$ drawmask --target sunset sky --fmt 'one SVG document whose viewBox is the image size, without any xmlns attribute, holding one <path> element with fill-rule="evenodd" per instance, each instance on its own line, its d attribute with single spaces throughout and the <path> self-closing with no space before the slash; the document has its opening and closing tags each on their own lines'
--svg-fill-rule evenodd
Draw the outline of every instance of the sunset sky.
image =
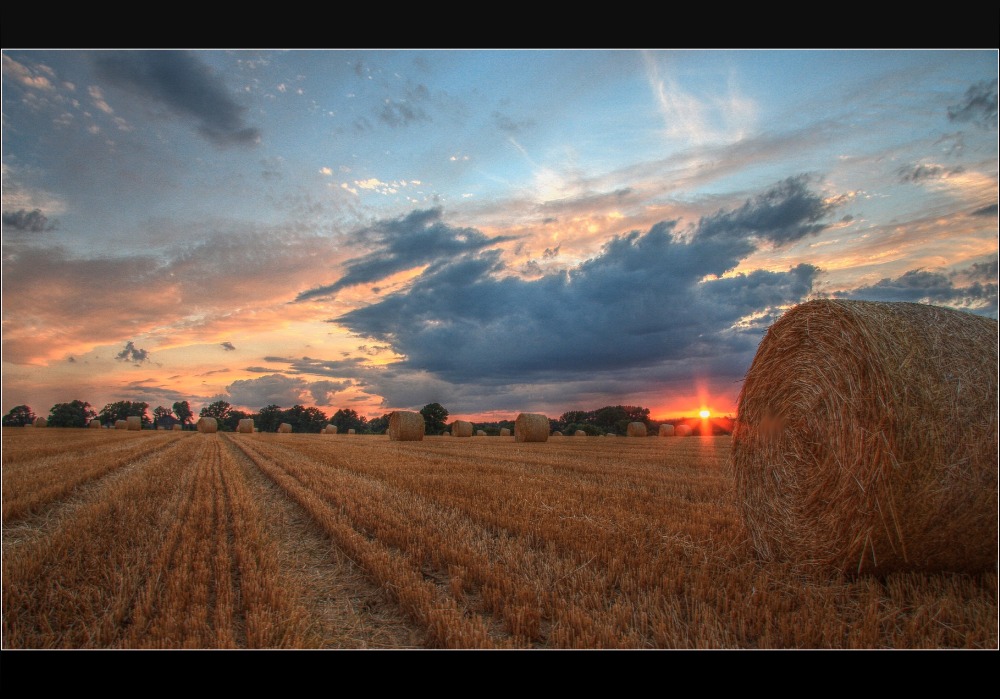
<svg viewBox="0 0 1000 699">
<path fill-rule="evenodd" d="M 653 418 L 734 413 L 741 382 L 767 326 L 794 303 L 825 297 L 934 303 L 997 318 L 998 246 L 997 50 L 870 51 L 64 51 L 4 50 L 2 57 L 2 411 L 26 403 L 43 416 L 55 402 L 140 400 L 154 407 L 188 399 L 195 410 L 219 398 L 251 411 L 268 404 L 350 408 L 369 417 L 439 401 L 457 418 L 506 419 L 524 411 L 558 414 L 622 403 L 651 407 Z"/>
</svg>

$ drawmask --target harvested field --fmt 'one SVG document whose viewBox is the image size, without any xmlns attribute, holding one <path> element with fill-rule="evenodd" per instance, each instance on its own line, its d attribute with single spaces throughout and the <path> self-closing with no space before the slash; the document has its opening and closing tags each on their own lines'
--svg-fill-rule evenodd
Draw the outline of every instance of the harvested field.
<svg viewBox="0 0 1000 699">
<path fill-rule="evenodd" d="M 558 440 L 541 443 L 427 437 L 421 442 L 394 442 L 385 437 L 322 438 L 314 434 L 260 435 L 252 441 L 224 433 L 51 429 L 43 431 L 4 429 L 3 437 L 3 632 L 5 648 L 368 648 L 385 647 L 494 648 L 995 648 L 997 644 L 997 574 L 907 573 L 819 581 L 801 576 L 787 563 L 758 561 L 726 475 L 729 437 L 693 437 L 682 440 Z"/>
</svg>

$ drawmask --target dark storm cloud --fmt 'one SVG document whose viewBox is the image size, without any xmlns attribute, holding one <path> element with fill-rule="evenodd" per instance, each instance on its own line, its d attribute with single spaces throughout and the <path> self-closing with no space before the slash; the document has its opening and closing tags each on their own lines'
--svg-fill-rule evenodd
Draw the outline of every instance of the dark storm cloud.
<svg viewBox="0 0 1000 699">
<path fill-rule="evenodd" d="M 509 116 L 498 111 L 494 111 L 491 115 L 495 125 L 501 131 L 509 135 L 514 136 L 531 127 L 536 123 L 531 119 L 516 119 Z"/>
<path fill-rule="evenodd" d="M 381 106 L 376 111 L 377 118 L 384 123 L 394 128 L 406 126 L 414 122 L 423 121 L 431 121 L 431 118 L 419 103 L 425 101 L 430 97 L 430 93 L 426 86 L 420 84 L 415 87 L 407 89 L 405 97 L 401 99 L 394 99 L 386 98 Z"/>
<path fill-rule="evenodd" d="M 376 249 L 371 253 L 346 262 L 346 272 L 337 282 L 300 293 L 295 301 L 334 295 L 342 289 L 355 285 L 376 282 L 398 272 L 446 259 L 452 256 L 482 249 L 512 238 L 500 236 L 490 238 L 472 228 L 454 228 L 441 222 L 441 209 L 418 210 L 398 219 L 380 222 L 373 227 L 359 232 L 356 237 Z"/>
<path fill-rule="evenodd" d="M 56 224 L 52 222 L 44 215 L 40 209 L 35 209 L 30 211 L 23 209 L 12 212 L 3 212 L 2 217 L 3 227 L 12 229 L 19 232 L 26 232 L 37 233 L 55 230 Z"/>
<path fill-rule="evenodd" d="M 128 362 L 135 364 L 140 364 L 149 360 L 149 352 L 145 349 L 136 348 L 133 341 L 128 341 L 125 345 L 122 351 L 115 356 L 116 360 Z"/>
<path fill-rule="evenodd" d="M 351 381 L 337 381 L 323 380 L 311 382 L 301 378 L 278 373 L 252 379 L 238 380 L 226 387 L 229 397 L 225 399 L 236 404 L 252 408 L 257 408 L 272 404 L 287 407 L 304 402 L 310 395 L 317 406 L 330 405 L 330 400 L 334 394 L 351 386 Z"/>
<path fill-rule="evenodd" d="M 350 381 L 340 381 L 338 382 L 326 380 L 313 382 L 308 384 L 308 389 L 312 396 L 317 406 L 327 406 L 331 404 L 331 399 L 334 394 L 347 388 L 352 385 Z"/>
<path fill-rule="evenodd" d="M 998 122 L 998 79 L 980 81 L 970 86 L 959 103 L 948 107 L 947 113 L 950 121 L 969 122 L 984 128 L 996 127 Z"/>
<path fill-rule="evenodd" d="M 226 341 L 219 344 L 226 351 L 233 351 L 237 349 L 230 341 Z"/>
<path fill-rule="evenodd" d="M 246 124 L 244 120 L 245 109 L 234 100 L 222 79 L 194 54 L 183 51 L 115 51 L 99 53 L 95 59 L 97 70 L 102 77 L 117 87 L 157 101 L 178 116 L 193 118 L 198 121 L 198 131 L 206 138 L 219 145 L 253 145 L 261 138 L 259 130 Z"/>
<path fill-rule="evenodd" d="M 996 216 L 998 212 L 998 204 L 992 204 L 980 208 L 973 211 L 970 215 L 977 216 Z"/>
<path fill-rule="evenodd" d="M 570 270 L 527 280 L 508 274 L 496 250 L 473 249 L 435 261 L 407 289 L 333 319 L 352 331 L 388 344 L 407 358 L 395 367 L 426 372 L 431 378 L 452 383 L 483 383 L 485 376 L 509 382 L 511 377 L 561 377 L 659 365 L 663 361 L 751 354 L 759 339 L 759 329 L 739 322 L 745 317 L 806 298 L 820 270 L 805 264 L 786 272 L 757 272 L 720 279 L 763 242 L 782 244 L 820 231 L 828 225 L 821 220 L 833 207 L 808 188 L 809 179 L 800 176 L 782 182 L 738 208 L 704 217 L 682 241 L 672 221 L 658 223 L 645 233 L 634 231 L 610 240 L 599 255 Z"/>
<path fill-rule="evenodd" d="M 976 263 L 970 266 L 965 272 L 969 278 L 986 281 L 996 281 L 1000 267 L 997 259 L 991 261 L 980 263 Z"/>
<path fill-rule="evenodd" d="M 948 168 L 938 165 L 928 165 L 919 164 L 900 167 L 897 172 L 901 182 L 912 182 L 914 183 L 927 180 L 939 179 L 964 172 L 964 168 L 960 166 L 952 168 Z"/>
<path fill-rule="evenodd" d="M 366 371 L 364 359 L 357 358 L 338 360 L 324 360 L 307 357 L 298 358 L 265 357 L 264 360 L 273 363 L 284 363 L 288 365 L 287 373 L 294 374 L 308 374 L 341 378 L 355 378 L 363 376 Z"/>
<path fill-rule="evenodd" d="M 958 286 L 945 274 L 918 269 L 911 270 L 896 278 L 885 278 L 872 285 L 835 293 L 835 297 L 875 301 L 898 301 L 934 304 L 951 307 L 993 317 L 997 316 L 998 286 L 996 280 L 997 263 L 974 264 L 968 271 L 970 277 L 978 276 L 987 281 L 973 281 L 965 286 Z"/>
</svg>

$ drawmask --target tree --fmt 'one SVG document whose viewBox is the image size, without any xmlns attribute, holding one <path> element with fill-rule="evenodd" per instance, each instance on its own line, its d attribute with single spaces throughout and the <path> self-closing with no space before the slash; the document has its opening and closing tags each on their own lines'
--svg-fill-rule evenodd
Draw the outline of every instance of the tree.
<svg viewBox="0 0 1000 699">
<path fill-rule="evenodd" d="M 350 429 L 354 429 L 359 433 L 365 430 L 367 425 L 367 419 L 359 415 L 352 409 L 339 409 L 330 420 L 330 423 L 336 425 L 339 433 L 345 433 Z"/>
<path fill-rule="evenodd" d="M 177 418 L 181 423 L 182 427 L 189 425 L 193 418 L 193 412 L 188 401 L 181 401 L 173 403 L 172 409 Z"/>
<path fill-rule="evenodd" d="M 447 419 L 449 415 L 449 411 L 436 402 L 425 405 L 420 411 L 425 420 L 425 434 L 432 435 L 441 434 L 447 427 Z"/>
<path fill-rule="evenodd" d="M 98 414 L 102 423 L 107 424 L 113 424 L 118 420 L 124 420 L 131 416 L 140 416 L 143 427 L 147 427 L 152 423 L 146 413 L 149 404 L 144 402 L 118 401 L 105 405 Z"/>
<path fill-rule="evenodd" d="M 66 403 L 58 403 L 51 408 L 47 424 L 52 427 L 86 427 L 92 418 L 96 417 L 96 413 L 92 408 L 89 403 L 77 400 Z"/>
<path fill-rule="evenodd" d="M 261 408 L 255 419 L 255 425 L 259 431 L 266 432 L 276 432 L 280 424 L 283 420 L 283 410 L 277 405 L 271 404 Z"/>
<path fill-rule="evenodd" d="M 220 425 L 225 421 L 232 408 L 230 404 L 223 400 L 218 400 L 202 408 L 199 414 L 202 417 L 208 417 L 215 418 Z"/>
<path fill-rule="evenodd" d="M 11 409 L 9 413 L 2 418 L 2 426 L 23 426 L 26 424 L 33 423 L 36 417 L 31 408 L 26 405 L 18 405 Z"/>
<path fill-rule="evenodd" d="M 219 430 L 236 432 L 239 424 L 242 419 L 251 418 L 255 416 L 250 413 L 236 409 L 231 409 L 223 421 L 219 423 Z"/>
<path fill-rule="evenodd" d="M 368 432 L 372 434 L 385 434 L 388 428 L 390 413 L 385 413 L 380 417 L 369 420 L 367 426 Z"/>
<path fill-rule="evenodd" d="M 296 405 L 282 412 L 282 422 L 286 422 L 292 425 L 293 432 L 315 433 L 319 433 L 328 422 L 326 414 L 314 407 L 306 408 L 301 405 Z"/>
</svg>

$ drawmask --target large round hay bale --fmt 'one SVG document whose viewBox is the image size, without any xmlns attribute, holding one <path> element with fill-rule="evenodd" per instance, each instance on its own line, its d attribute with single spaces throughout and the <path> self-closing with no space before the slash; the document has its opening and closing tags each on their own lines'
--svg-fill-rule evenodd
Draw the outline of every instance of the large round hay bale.
<svg viewBox="0 0 1000 699">
<path fill-rule="evenodd" d="M 281 423 L 278 428 L 277 433 L 292 433 L 292 425 L 289 423 Z"/>
<path fill-rule="evenodd" d="M 47 419 L 43 417 L 36 417 L 34 421 L 34 427 L 47 427 Z"/>
<path fill-rule="evenodd" d="M 93 429 L 100 429 L 102 426 L 99 420 L 95 418 L 91 420 L 88 424 L 88 428 Z"/>
<path fill-rule="evenodd" d="M 411 411 L 395 411 L 390 414 L 387 432 L 391 441 L 422 441 L 425 433 L 425 421 L 422 413 Z"/>
<path fill-rule="evenodd" d="M 508 428 L 500 428 L 499 432 L 499 436 L 503 437 L 507 437 L 511 436 L 511 430 Z"/>
<path fill-rule="evenodd" d="M 693 432 L 693 428 L 689 425 L 685 424 L 678 424 L 675 428 L 675 435 L 679 437 L 684 437 L 691 436 Z"/>
<path fill-rule="evenodd" d="M 126 420 L 119 420 L 121 419 L 115 421 L 114 426 L 115 430 L 128 430 L 128 424 Z"/>
<path fill-rule="evenodd" d="M 182 429 L 183 429 L 181 424 L 175 424 L 171 427 L 173 431 L 182 431 Z"/>
<path fill-rule="evenodd" d="M 210 417 L 201 417 L 198 421 L 196 426 L 198 431 L 204 433 L 217 433 L 218 429 L 218 423 L 216 418 Z"/>
<path fill-rule="evenodd" d="M 239 420 L 237 430 L 238 433 L 245 433 L 252 434 L 254 431 L 254 422 L 253 418 L 245 418 Z"/>
<path fill-rule="evenodd" d="M 542 414 L 520 413 L 515 420 L 514 434 L 516 442 L 546 442 L 549 435 L 549 422 L 548 417 Z"/>
<path fill-rule="evenodd" d="M 141 431 L 142 427 L 142 421 L 140 416 L 127 416 L 127 429 L 130 431 Z"/>
<path fill-rule="evenodd" d="M 453 437 L 471 437 L 473 433 L 473 426 L 471 422 L 460 420 L 456 420 L 452 423 L 451 430 Z"/>
<path fill-rule="evenodd" d="M 661 437 L 674 436 L 675 432 L 675 427 L 671 424 L 661 424 L 659 427 L 658 436 Z"/>
<path fill-rule="evenodd" d="M 627 436 L 632 437 L 647 437 L 647 427 L 645 423 L 641 422 L 630 422 L 627 427 Z"/>
<path fill-rule="evenodd" d="M 323 429 L 323 434 L 337 434 L 338 429 L 336 425 L 331 424 L 327 424 Z"/>
<path fill-rule="evenodd" d="M 587 433 L 583 430 L 575 430 L 573 436 L 578 437 L 583 437 L 587 436 Z"/>
<path fill-rule="evenodd" d="M 730 466 L 744 517 L 759 556 L 766 560 L 785 560 L 822 569 L 833 568 L 849 574 L 915 570 L 968 572 L 997 569 L 998 321 L 966 313 L 921 304 L 823 300 L 797 305 L 773 324 L 761 342 L 740 393 Z"/>
</svg>

